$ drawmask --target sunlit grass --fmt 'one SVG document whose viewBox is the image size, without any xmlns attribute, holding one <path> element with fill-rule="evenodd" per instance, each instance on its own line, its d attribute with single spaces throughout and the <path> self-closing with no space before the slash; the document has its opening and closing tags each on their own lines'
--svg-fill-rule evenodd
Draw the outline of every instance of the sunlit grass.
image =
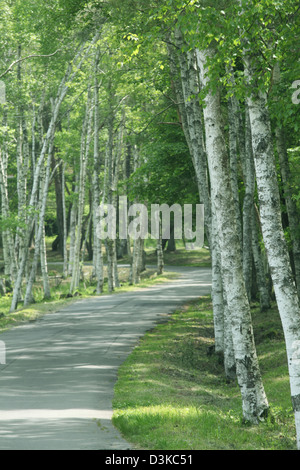
<svg viewBox="0 0 300 470">
<path fill-rule="evenodd" d="M 169 322 L 158 326 L 144 336 L 137 347 L 121 367 L 115 389 L 113 422 L 128 441 L 137 448 L 156 450 L 255 450 L 296 449 L 295 429 L 290 396 L 289 383 L 284 342 L 279 334 L 273 338 L 272 330 L 281 331 L 278 313 L 275 307 L 264 316 L 257 308 L 253 308 L 253 320 L 261 368 L 271 410 L 269 418 L 258 426 L 251 426 L 243 424 L 240 392 L 236 383 L 230 384 L 226 383 L 223 370 L 223 365 L 215 355 L 207 355 L 208 347 L 213 344 L 213 321 L 210 298 L 206 297 L 195 302 L 187 309 L 183 309 L 172 315 Z"/>
</svg>

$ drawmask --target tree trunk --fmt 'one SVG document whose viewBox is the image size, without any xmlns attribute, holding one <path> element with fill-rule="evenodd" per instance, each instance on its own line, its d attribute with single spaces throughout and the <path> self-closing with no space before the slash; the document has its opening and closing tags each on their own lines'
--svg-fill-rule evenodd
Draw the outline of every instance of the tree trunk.
<svg viewBox="0 0 300 470">
<path fill-rule="evenodd" d="M 81 141 L 80 166 L 79 181 L 78 207 L 77 222 L 75 243 L 74 250 L 73 267 L 72 278 L 70 288 L 70 294 L 73 295 L 75 291 L 79 288 L 81 272 L 81 262 L 80 257 L 82 237 L 82 228 L 84 212 L 86 184 L 87 164 L 92 133 L 92 110 L 93 112 L 92 102 L 89 89 L 86 107 L 86 112 L 82 130 Z"/>
<path fill-rule="evenodd" d="M 67 235 L 68 237 L 67 228 L 67 214 L 66 210 L 65 189 L 65 179 L 66 163 L 63 163 L 62 174 L 62 200 L 63 222 L 63 272 L 62 276 L 64 280 L 67 278 L 68 268 L 68 259 L 67 240 Z"/>
<path fill-rule="evenodd" d="M 98 74 L 100 51 L 97 49 L 95 60 L 95 68 L 94 72 L 95 76 L 94 101 L 94 149 L 93 172 L 93 187 L 92 191 L 93 203 L 93 232 L 94 238 L 93 261 L 97 285 L 96 292 L 99 296 L 103 291 L 103 285 L 104 281 L 103 276 L 103 265 L 102 246 L 102 242 L 97 234 L 97 230 L 100 220 L 99 214 L 100 196 L 99 182 L 100 164 L 99 139 L 99 91 Z"/>
<path fill-rule="evenodd" d="M 251 85 L 251 95 L 247 98 L 251 125 L 252 139 L 260 212 L 262 231 L 279 311 L 285 336 L 289 370 L 292 401 L 295 417 L 298 447 L 300 450 L 300 372 L 299 365 L 300 323 L 300 313 L 299 300 L 290 262 L 288 250 L 283 230 L 281 217 L 280 198 L 275 163 L 270 120 L 268 112 L 267 94 Z M 252 61 L 249 56 L 245 56 L 245 71 L 249 82 L 253 83 L 255 74 Z"/>
<path fill-rule="evenodd" d="M 275 131 L 276 145 L 282 180 L 287 213 L 288 217 L 292 247 L 295 280 L 299 299 L 300 301 L 300 226 L 299 222 L 300 216 L 296 203 L 293 198 L 293 193 L 291 187 L 292 178 L 285 138 L 285 130 L 280 122 L 277 122 Z M 280 67 L 278 63 L 274 67 L 273 77 L 274 83 L 279 84 L 281 80 Z"/>
<path fill-rule="evenodd" d="M 214 208 L 212 211 L 212 219 L 211 242 L 212 247 L 211 251 L 212 265 L 212 300 L 214 316 L 214 325 L 215 347 L 215 353 L 219 355 L 225 355 L 225 346 L 229 348 L 229 344 L 225 342 L 224 333 L 225 335 L 224 328 L 225 315 L 224 308 L 224 300 L 221 269 L 221 257 L 218 236 L 216 214 Z"/>
<path fill-rule="evenodd" d="M 60 83 L 56 97 L 53 103 L 53 108 L 51 118 L 46 135 L 44 139 L 39 158 L 35 165 L 35 170 L 33 176 L 32 188 L 28 207 L 27 228 L 24 235 L 24 247 L 28 248 L 23 250 L 14 287 L 13 295 L 10 312 L 14 312 L 16 310 L 19 298 L 21 294 L 21 288 L 23 279 L 23 275 L 27 266 L 29 240 L 33 229 L 34 221 L 34 216 L 33 214 L 36 207 L 40 173 L 41 167 L 44 162 L 45 156 L 47 151 L 55 129 L 61 105 L 68 91 L 68 82 L 72 82 L 82 65 L 92 46 L 99 39 L 99 33 L 97 33 L 94 38 L 89 47 L 85 48 L 85 43 L 80 49 L 73 61 L 69 65 L 65 75 Z"/>
<path fill-rule="evenodd" d="M 243 271 L 246 289 L 249 301 L 251 301 L 252 273 L 252 258 L 253 254 L 252 245 L 252 230 L 255 184 L 255 172 L 252 151 L 251 131 L 250 128 L 249 113 L 246 106 L 245 119 L 245 145 L 244 158 L 242 161 L 243 174 L 244 178 L 245 192 L 243 204 Z"/>
<path fill-rule="evenodd" d="M 265 269 L 264 258 L 260 245 L 260 234 L 256 214 L 256 209 L 253 203 L 252 209 L 251 226 L 253 259 L 254 263 L 259 294 L 260 305 L 260 309 L 262 312 L 267 310 L 271 307 L 269 291 L 267 283 L 267 274 Z"/>
<path fill-rule="evenodd" d="M 53 146 L 54 142 L 55 128 L 53 128 L 53 133 L 49 145 L 48 156 L 44 179 L 44 172 L 41 168 L 40 187 L 40 197 L 38 226 L 37 237 L 35 241 L 35 247 L 34 256 L 29 277 L 27 281 L 26 292 L 24 300 L 24 306 L 27 306 L 34 301 L 33 290 L 33 286 L 36 276 L 39 258 L 40 258 L 42 247 L 42 255 L 45 254 L 44 228 L 44 224 L 50 179 L 52 155 L 53 155 Z M 42 264 L 42 271 L 45 290 L 44 294 L 46 298 L 51 296 L 49 284 L 47 281 L 48 276 L 47 271 L 47 263 L 45 257 L 43 257 Z"/>
<path fill-rule="evenodd" d="M 2 217 L 7 220 L 9 219 L 10 213 L 7 178 L 8 156 L 7 146 L 5 137 L 2 151 L 0 147 L 0 181 L 1 201 Z M 14 282 L 16 278 L 17 272 L 17 260 L 14 242 L 14 237 L 11 229 L 12 228 L 8 227 L 3 233 L 3 247 L 4 251 L 5 273 L 6 275 L 10 276 L 11 281 Z M 6 127 L 6 119 L 4 123 L 4 127 Z"/>
<path fill-rule="evenodd" d="M 48 269 L 47 256 L 46 247 L 45 232 L 45 228 L 44 226 L 42 231 L 41 248 L 40 247 L 41 254 L 41 272 L 43 281 L 44 299 L 50 299 L 51 297 L 51 292 L 48 274 Z"/>
<path fill-rule="evenodd" d="M 73 275 L 74 263 L 75 244 L 76 236 L 77 215 L 78 213 L 78 202 L 79 180 L 79 175 L 76 171 L 75 178 L 74 189 L 73 193 L 74 197 L 72 203 L 70 219 L 70 240 L 69 257 L 68 270 L 68 274 L 72 276 Z M 74 164 L 75 167 L 75 161 Z"/>
<path fill-rule="evenodd" d="M 219 264 L 219 253 L 216 241 L 213 241 L 213 210 L 211 206 L 211 202 L 209 190 L 209 179 L 207 173 L 207 158 L 204 144 L 202 136 L 204 134 L 202 120 L 202 112 L 197 97 L 200 90 L 200 85 L 198 75 L 199 73 L 194 62 L 194 55 L 191 51 L 188 56 L 181 52 L 175 52 L 173 47 L 168 44 L 168 50 L 173 83 L 182 126 L 189 149 L 193 164 L 198 185 L 199 199 L 203 199 L 205 210 L 205 229 L 211 254 L 212 262 L 212 298 L 214 315 L 215 333 L 215 349 L 218 354 L 224 354 L 224 319 L 221 268 Z M 183 37 L 178 29 L 175 35 L 177 46 L 180 50 L 183 43 Z M 177 62 L 179 62 L 179 67 L 180 71 L 177 70 Z"/>
<path fill-rule="evenodd" d="M 261 378 L 254 339 L 250 308 L 243 278 L 243 269 L 240 254 L 240 242 L 235 217 L 235 211 L 230 178 L 230 168 L 221 119 L 221 111 L 220 92 L 216 91 L 214 95 L 208 90 L 205 100 L 204 116 L 206 136 L 206 147 L 209 163 L 212 194 L 212 204 L 216 204 L 217 226 L 219 237 L 223 283 L 231 319 L 233 343 L 235 354 L 237 379 L 240 387 L 242 398 L 244 419 L 252 423 L 258 423 L 268 409 L 268 404 Z M 213 49 L 198 52 L 198 57 L 202 83 L 206 87 L 210 85 L 207 66 L 207 58 L 213 59 L 215 53 Z"/>
<path fill-rule="evenodd" d="M 198 78 L 198 74 L 195 51 L 191 51 L 186 54 L 181 52 L 178 54 L 182 91 L 182 96 L 184 103 L 184 110 L 186 118 L 187 131 L 185 132 L 188 137 L 188 142 L 190 146 L 191 155 L 197 180 L 200 201 L 204 203 L 205 209 L 205 226 L 206 234 L 210 246 L 211 216 L 211 204 L 209 192 L 207 165 L 207 157 L 203 138 L 202 111 L 199 104 L 198 95 L 200 88 Z M 176 29 L 175 36 L 177 46 L 180 50 L 184 43 L 182 35 L 179 29 Z"/>
<path fill-rule="evenodd" d="M 237 123 L 238 109 L 237 102 L 235 96 L 234 96 L 229 99 L 228 106 L 228 113 L 229 135 L 229 146 L 230 168 L 231 182 L 232 192 L 234 204 L 236 215 L 236 223 L 240 245 L 240 255 L 242 258 L 242 226 L 240 204 L 239 198 L 238 171 L 238 146 Z"/>
<path fill-rule="evenodd" d="M 159 237 L 157 241 L 157 273 L 158 275 L 162 275 L 164 271 L 164 259 L 162 241 L 162 222 L 161 217 L 159 212 L 158 214 L 158 218 L 159 218 L 158 222 L 159 228 Z"/>
</svg>

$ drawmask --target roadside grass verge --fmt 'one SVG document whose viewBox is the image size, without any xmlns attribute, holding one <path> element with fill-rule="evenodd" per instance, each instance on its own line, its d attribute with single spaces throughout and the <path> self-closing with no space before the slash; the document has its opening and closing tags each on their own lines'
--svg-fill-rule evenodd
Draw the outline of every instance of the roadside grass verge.
<svg viewBox="0 0 300 470">
<path fill-rule="evenodd" d="M 73 298 L 67 298 L 69 290 L 70 279 L 62 280 L 61 278 L 60 267 L 55 266 L 55 270 L 50 271 L 51 293 L 51 299 L 47 300 L 43 300 L 43 290 L 41 280 L 37 279 L 33 291 L 36 302 L 27 307 L 22 307 L 22 302 L 16 312 L 9 313 L 12 297 L 11 293 L 0 298 L 0 334 L 7 330 L 24 322 L 35 321 L 40 317 L 48 313 L 55 312 L 69 304 L 84 298 L 95 296 L 95 282 L 89 280 L 92 267 L 85 266 L 84 271 L 87 277 L 85 281 L 80 283 L 80 287 Z M 129 285 L 128 280 L 129 268 L 120 268 L 119 272 L 121 287 L 117 288 L 110 295 L 146 288 L 178 278 L 178 274 L 170 272 L 166 272 L 159 277 L 154 270 L 146 270 L 141 276 L 141 282 L 137 285 Z M 107 281 L 104 285 L 104 290 L 102 295 L 109 295 Z"/>
<path fill-rule="evenodd" d="M 264 383 L 271 410 L 269 417 L 258 426 L 244 424 L 242 418 L 240 392 L 236 383 L 228 384 L 224 378 L 223 365 L 218 357 L 207 354 L 213 344 L 213 323 L 211 298 L 204 297 L 171 315 L 167 323 L 160 324 L 144 336 L 132 353 L 120 368 L 113 403 L 114 412 L 113 422 L 127 441 L 137 449 L 164 450 L 296 450 L 296 434 L 291 403 L 285 346 L 279 315 L 276 306 L 266 313 L 261 314 L 257 305 L 253 305 L 252 312 L 257 348 Z"/>
<path fill-rule="evenodd" d="M 211 257 L 209 251 L 205 248 L 194 250 L 187 251 L 183 243 L 179 241 L 175 252 L 164 251 L 164 264 L 167 266 L 176 266 L 199 267 L 211 267 Z M 157 258 L 156 249 L 149 244 L 145 249 L 147 265 L 157 265 Z M 123 257 L 125 258 L 119 262 L 122 264 L 128 263 L 129 261 L 128 257 Z"/>
</svg>

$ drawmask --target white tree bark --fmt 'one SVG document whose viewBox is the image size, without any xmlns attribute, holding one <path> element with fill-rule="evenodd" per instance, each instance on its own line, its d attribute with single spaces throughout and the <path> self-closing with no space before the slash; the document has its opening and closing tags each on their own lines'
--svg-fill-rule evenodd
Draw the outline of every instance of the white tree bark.
<svg viewBox="0 0 300 470">
<path fill-rule="evenodd" d="M 94 149 L 93 172 L 93 231 L 94 239 L 93 262 L 97 284 L 96 291 L 97 295 L 103 293 L 103 285 L 104 281 L 103 276 L 103 265 L 102 246 L 102 242 L 97 233 L 97 229 L 100 221 L 99 210 L 100 200 L 99 177 L 99 165 L 100 161 L 99 142 L 99 90 L 98 73 L 100 52 L 98 48 L 96 53 L 95 62 L 95 68 L 94 75 L 95 73 L 94 96 Z"/>
<path fill-rule="evenodd" d="M 48 267 L 47 256 L 46 245 L 45 232 L 45 228 L 44 226 L 42 230 L 41 247 L 40 249 L 41 253 L 41 272 L 43 281 L 44 299 L 50 299 L 51 297 L 51 292 L 48 273 Z"/>
<path fill-rule="evenodd" d="M 164 271 L 164 257 L 163 250 L 162 231 L 162 222 L 160 214 L 158 214 L 158 218 L 159 218 L 158 222 L 159 226 L 159 237 L 157 241 L 157 273 L 158 275 L 162 275 Z"/>
<path fill-rule="evenodd" d="M 254 339 L 250 308 L 243 278 L 243 270 L 240 255 L 240 246 L 235 217 L 235 210 L 233 200 L 230 177 L 230 167 L 221 119 L 220 92 L 213 94 L 208 89 L 205 100 L 204 116 L 206 136 L 206 147 L 209 163 L 212 194 L 212 202 L 216 208 L 221 257 L 223 283 L 229 310 L 231 315 L 232 335 L 235 354 L 237 379 L 240 387 L 242 399 L 244 419 L 256 424 L 265 414 L 268 409 L 268 404 L 261 378 Z M 201 76 L 201 80 L 205 87 L 209 87 L 210 83 L 207 65 L 207 59 L 212 60 L 215 53 L 213 49 L 208 49 L 204 51 L 198 51 L 198 57 Z"/>
<path fill-rule="evenodd" d="M 43 201 L 42 199 L 41 204 L 40 211 L 39 211 L 43 218 L 43 224 L 40 242 L 40 249 L 41 267 L 41 271 L 43 282 L 44 295 L 44 299 L 51 299 L 51 293 L 48 272 L 47 254 L 46 247 L 45 231 L 44 216 L 44 210 L 42 206 Z M 48 188 L 44 188 L 47 183 L 49 188 L 49 182 L 45 181 L 45 177 L 41 175 L 40 194 L 43 195 L 45 190 L 46 190 L 48 194 Z M 36 243 L 39 243 L 39 229 L 36 235 Z M 50 148 L 51 152 L 53 150 Z M 45 203 L 46 205 L 46 200 Z M 45 209 L 46 211 L 46 206 Z"/>
<path fill-rule="evenodd" d="M 8 220 L 9 210 L 9 206 L 7 188 L 7 159 L 5 154 L 0 148 L 0 179 L 1 201 L 1 210 L 3 220 Z M 9 246 L 9 229 L 2 230 L 3 251 L 5 274 L 7 276 L 11 276 L 11 271 L 10 267 L 11 261 Z M 11 244 L 13 241 L 11 238 Z"/>
<path fill-rule="evenodd" d="M 213 232 L 213 209 L 211 205 L 207 172 L 207 159 L 203 137 L 203 120 L 202 113 L 197 96 L 200 90 L 199 73 L 195 59 L 195 55 L 192 51 L 187 54 L 180 51 L 176 53 L 173 48 L 168 44 L 168 50 L 173 83 L 182 126 L 189 149 L 194 167 L 197 180 L 200 201 L 203 200 L 205 208 L 205 228 L 212 260 L 212 297 L 214 317 L 215 339 L 215 350 L 217 354 L 224 354 L 224 314 L 221 270 L 219 256 L 219 250 L 216 238 Z M 178 29 L 175 35 L 177 46 L 180 50 L 183 46 L 183 37 Z M 177 61 L 179 64 L 179 70 L 178 72 Z"/>
<path fill-rule="evenodd" d="M 214 318 L 215 353 L 219 355 L 224 355 L 225 359 L 225 349 L 227 349 L 226 356 L 230 354 L 228 350 L 232 343 L 225 342 L 224 320 L 225 322 L 224 301 L 224 295 L 222 282 L 221 263 L 221 258 L 217 227 L 216 212 L 212 206 L 212 219 L 211 239 L 212 277 L 212 299 Z"/>
<path fill-rule="evenodd" d="M 242 258 L 242 242 L 243 238 L 242 229 L 242 223 L 240 205 L 239 194 L 238 177 L 239 179 L 238 170 L 238 141 L 237 128 L 238 130 L 237 122 L 239 110 L 237 105 L 237 101 L 234 95 L 233 97 L 229 98 L 228 107 L 229 139 L 229 145 L 230 167 L 232 193 L 233 197 L 236 214 L 236 225 L 237 227 L 241 250 L 240 250 Z"/>
<path fill-rule="evenodd" d="M 295 278 L 297 289 L 299 300 L 300 298 L 300 246 L 299 223 L 300 215 L 295 202 L 292 196 L 292 192 L 290 187 L 291 177 L 291 173 L 286 146 L 285 139 L 284 129 L 278 126 L 275 131 L 277 151 L 279 160 L 282 180 L 284 187 L 284 192 L 291 236 L 293 257 L 295 273 Z"/>
<path fill-rule="evenodd" d="M 11 281 L 14 282 L 16 278 L 17 272 L 17 260 L 15 248 L 14 239 L 13 233 L 10 227 L 6 227 L 8 228 L 3 232 L 3 243 L 4 251 L 5 271 L 6 275 L 10 276 Z M 8 180 L 7 176 L 8 160 L 8 153 L 5 139 L 5 144 L 3 145 L 3 149 L 0 149 L 0 180 L 1 202 L 2 217 L 7 220 L 10 215 L 10 210 L 8 192 Z"/>
<path fill-rule="evenodd" d="M 299 356 L 300 334 L 300 311 L 298 295 L 290 264 L 289 254 L 282 226 L 280 204 L 280 200 L 272 138 L 271 126 L 268 111 L 267 94 L 251 86 L 251 95 L 247 98 L 251 125 L 253 152 L 254 156 L 259 203 L 262 231 L 279 311 L 285 336 L 289 370 L 292 401 L 295 415 L 298 448 L 300 449 L 300 379 Z M 251 58 L 245 54 L 245 71 L 249 82 L 255 80 L 255 70 Z"/>
<path fill-rule="evenodd" d="M 113 204 L 113 144 L 114 140 L 113 137 L 114 133 L 113 128 L 114 119 L 113 112 L 111 106 L 111 113 L 108 132 L 109 136 L 107 147 L 106 170 L 106 191 L 107 203 L 111 205 Z M 107 261 L 108 288 L 108 292 L 113 292 L 115 288 L 114 279 L 114 267 L 115 259 L 114 254 L 115 240 L 107 239 L 105 245 L 106 245 Z"/>
<path fill-rule="evenodd" d="M 29 277 L 27 281 L 26 292 L 24 300 L 24 306 L 28 306 L 29 304 L 34 302 L 33 289 L 33 285 L 36 278 L 37 269 L 38 265 L 38 261 L 41 255 L 42 254 L 42 258 L 41 263 L 44 286 L 44 294 L 46 298 L 51 296 L 49 283 L 48 282 L 47 263 L 45 257 L 45 253 L 44 224 L 47 202 L 51 172 L 51 164 L 54 142 L 55 129 L 54 127 L 52 136 L 50 140 L 46 167 L 45 172 L 45 179 L 43 176 L 44 171 L 41 168 L 40 190 L 41 188 L 40 196 L 41 200 L 39 202 L 39 213 L 37 237 L 35 241 L 35 248 L 33 260 Z M 42 247 L 42 253 L 41 252 Z"/>
<path fill-rule="evenodd" d="M 44 139 L 40 155 L 36 163 L 33 178 L 31 193 L 27 209 L 28 209 L 27 226 L 24 237 L 24 247 L 28 247 L 31 232 L 32 232 L 34 221 L 34 215 L 32 215 L 36 207 L 39 184 L 40 170 L 45 158 L 56 124 L 61 105 L 69 89 L 68 83 L 73 81 L 78 71 L 82 66 L 86 57 L 89 53 L 91 48 L 99 38 L 99 33 L 97 33 L 91 43 L 87 48 L 85 44 L 81 47 L 73 61 L 68 66 L 66 73 L 59 86 L 56 98 L 53 102 L 53 111 L 46 135 Z M 19 297 L 21 293 L 21 289 L 24 271 L 27 266 L 28 253 L 28 249 L 24 249 L 21 257 L 15 282 L 10 312 L 16 311 Z"/>
<path fill-rule="evenodd" d="M 286 140 L 285 129 L 279 118 L 278 118 L 275 129 L 275 140 L 283 187 L 284 195 L 288 217 L 291 240 L 295 280 L 299 299 L 300 300 L 300 229 L 299 221 L 300 215 L 295 201 L 293 198 L 293 192 L 291 186 L 292 177 L 289 159 L 286 144 Z M 276 85 L 280 84 L 281 80 L 281 71 L 279 62 L 277 62 L 274 67 L 273 72 L 273 83 Z"/>
<path fill-rule="evenodd" d="M 199 102 L 198 95 L 200 88 L 195 51 L 190 51 L 186 53 L 179 52 L 178 56 L 182 89 L 182 96 L 184 103 L 184 113 L 186 117 L 187 128 L 185 133 L 188 141 L 197 180 L 200 202 L 203 202 L 205 207 L 205 224 L 206 234 L 210 246 L 211 216 L 211 203 L 209 193 L 207 162 L 207 157 L 204 142 L 202 118 L 202 111 Z M 180 30 L 176 27 L 175 34 L 176 45 L 180 50 L 184 45 L 184 41 Z"/>
<path fill-rule="evenodd" d="M 78 208 L 76 234 L 74 253 L 72 278 L 70 286 L 70 294 L 73 295 L 75 291 L 79 288 L 81 272 L 81 261 L 80 256 L 82 236 L 82 228 L 84 212 L 85 200 L 86 185 L 87 165 L 89 153 L 92 134 L 92 123 L 93 111 L 91 95 L 89 89 L 86 107 L 86 112 L 82 131 L 81 142 L 80 165 L 79 183 Z"/>
<path fill-rule="evenodd" d="M 140 284 L 140 278 L 142 262 L 142 238 L 137 238 L 133 240 L 133 245 L 131 261 L 131 266 L 129 278 L 129 284 Z M 140 154 L 137 145 L 134 145 L 133 150 L 133 170 L 134 172 L 139 168 L 141 163 L 140 158 Z M 136 204 L 139 202 L 136 198 L 135 202 Z"/>
<path fill-rule="evenodd" d="M 267 273 L 265 268 L 264 255 L 261 250 L 260 245 L 260 234 L 257 219 L 255 206 L 253 204 L 252 209 L 251 227 L 252 241 L 252 246 L 253 258 L 256 274 L 257 283 L 258 287 L 260 304 L 260 308 L 262 312 L 267 310 L 271 307 L 269 290 L 267 283 Z"/>
<path fill-rule="evenodd" d="M 78 199 L 77 199 L 79 187 L 79 175 L 76 171 L 75 178 L 75 185 L 73 194 L 74 198 L 73 197 L 70 219 L 70 240 L 69 257 L 68 270 L 68 274 L 72 276 L 73 272 L 74 262 L 75 242 L 76 238 L 76 227 L 77 223 L 78 205 Z M 74 165 L 75 167 L 75 163 L 74 161 Z"/>
<path fill-rule="evenodd" d="M 249 302 L 251 299 L 252 275 L 252 260 L 253 256 L 252 243 L 252 230 L 254 201 L 255 185 L 255 172 L 252 151 L 252 146 L 250 125 L 248 109 L 246 107 L 245 118 L 245 148 L 242 161 L 243 175 L 245 190 L 243 205 L 243 273 Z"/>
<path fill-rule="evenodd" d="M 68 235 L 67 230 L 67 217 L 66 208 L 65 187 L 65 178 L 66 164 L 64 161 L 62 171 L 62 196 L 63 218 L 63 225 L 64 231 L 63 229 L 64 234 L 63 241 L 63 273 L 62 275 L 63 279 L 67 279 L 68 269 L 68 260 L 67 239 Z"/>
</svg>

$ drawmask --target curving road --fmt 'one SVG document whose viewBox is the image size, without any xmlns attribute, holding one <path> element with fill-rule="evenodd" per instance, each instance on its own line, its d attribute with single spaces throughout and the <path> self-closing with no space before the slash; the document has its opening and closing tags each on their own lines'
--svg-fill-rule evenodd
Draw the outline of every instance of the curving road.
<svg viewBox="0 0 300 470">
<path fill-rule="evenodd" d="M 111 423 L 113 390 L 117 377 L 118 368 L 130 353 L 142 335 L 183 303 L 200 296 L 209 294 L 211 290 L 211 270 L 207 268 L 179 268 L 171 267 L 167 270 L 180 273 L 179 279 L 149 288 L 126 293 L 96 297 L 79 301 L 57 312 L 45 315 L 40 320 L 17 327 L 1 335 L 0 340 L 6 344 L 6 365 L 0 365 L 0 450 L 122 450 L 131 448 Z"/>
</svg>

